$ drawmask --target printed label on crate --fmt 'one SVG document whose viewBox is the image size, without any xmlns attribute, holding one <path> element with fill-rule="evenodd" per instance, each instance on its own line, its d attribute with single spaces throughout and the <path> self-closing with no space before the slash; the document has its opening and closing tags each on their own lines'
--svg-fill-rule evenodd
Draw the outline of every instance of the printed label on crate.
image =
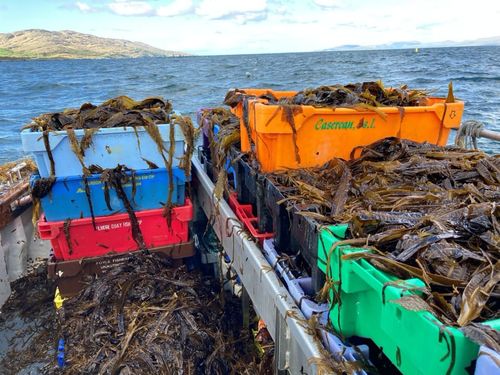
<svg viewBox="0 0 500 375">
<path fill-rule="evenodd" d="M 114 268 L 117 266 L 122 264 L 126 262 L 131 256 L 127 254 L 127 255 L 123 256 L 96 262 L 96 265 L 103 271 Z"/>
<path fill-rule="evenodd" d="M 314 125 L 314 130 L 342 130 L 349 129 L 353 130 L 360 129 L 368 129 L 375 128 L 375 120 L 374 118 L 369 121 L 362 119 L 356 124 L 352 121 L 327 121 L 323 118 L 319 118 Z"/>
<path fill-rule="evenodd" d="M 97 231 L 115 230 L 118 229 L 124 228 L 131 227 L 131 222 L 129 221 L 124 221 L 122 222 L 114 223 L 97 225 L 96 227 Z M 141 225 L 142 221 L 141 219 L 138 219 L 138 224 Z"/>
<path fill-rule="evenodd" d="M 141 186 L 141 181 L 144 180 L 150 180 L 155 178 L 155 174 L 147 174 L 149 175 L 145 175 L 135 176 L 136 184 L 136 186 Z M 88 185 L 91 186 L 98 185 L 102 185 L 101 189 L 104 190 L 104 184 L 100 179 L 96 180 L 88 181 Z M 121 185 L 124 187 L 131 187 L 133 186 L 132 181 L 131 181 Z M 85 191 L 86 190 L 82 187 L 77 188 L 77 193 L 84 193 Z"/>
</svg>

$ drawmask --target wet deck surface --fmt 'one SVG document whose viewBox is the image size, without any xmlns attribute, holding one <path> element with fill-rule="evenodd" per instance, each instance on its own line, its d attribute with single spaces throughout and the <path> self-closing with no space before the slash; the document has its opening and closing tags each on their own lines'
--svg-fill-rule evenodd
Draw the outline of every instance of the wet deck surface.
<svg viewBox="0 0 500 375">
<path fill-rule="evenodd" d="M 44 268 L 39 269 L 39 273 L 21 279 L 13 284 L 13 294 L 2 310 L 0 317 L 0 374 L 13 374 L 114 373 L 126 374 L 137 373 L 162 373 L 221 374 L 232 373 L 265 374 L 272 373 L 272 345 L 264 358 L 258 352 L 250 329 L 243 329 L 241 305 L 239 299 L 229 295 L 220 296 L 217 292 L 216 281 L 203 276 L 199 271 L 187 272 L 184 267 L 176 270 L 153 259 L 150 263 L 139 262 L 119 271 L 114 270 L 95 282 L 79 295 L 66 301 L 63 308 L 56 312 L 54 305 L 54 287 L 47 280 Z M 64 369 L 58 368 L 56 348 L 59 338 L 66 338 Z M 253 320 L 253 327 L 257 329 L 257 321 Z"/>
<path fill-rule="evenodd" d="M 13 293 L 1 310 L 0 321 L 0 374 L 38 374 L 46 371 L 55 358 L 55 351 L 57 340 L 57 325 L 53 297 L 53 287 L 48 283 L 46 274 L 43 269 L 39 269 L 40 272 L 18 280 L 12 284 Z"/>
</svg>

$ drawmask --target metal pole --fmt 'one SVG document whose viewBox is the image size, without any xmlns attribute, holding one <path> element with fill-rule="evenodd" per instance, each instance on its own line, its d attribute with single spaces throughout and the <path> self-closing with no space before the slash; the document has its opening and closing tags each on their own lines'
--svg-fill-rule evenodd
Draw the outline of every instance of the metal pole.
<svg viewBox="0 0 500 375">
<path fill-rule="evenodd" d="M 489 130 L 481 130 L 478 135 L 482 138 L 485 138 L 496 141 L 500 141 L 500 132 L 493 131 Z"/>
</svg>

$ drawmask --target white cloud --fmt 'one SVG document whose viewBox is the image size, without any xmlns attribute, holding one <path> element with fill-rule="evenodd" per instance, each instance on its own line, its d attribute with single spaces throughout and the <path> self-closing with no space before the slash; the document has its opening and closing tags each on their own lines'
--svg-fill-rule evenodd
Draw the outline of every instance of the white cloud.
<svg viewBox="0 0 500 375">
<path fill-rule="evenodd" d="M 169 5 L 160 6 L 156 8 L 147 1 L 114 0 L 108 4 L 108 9 L 115 14 L 123 16 L 151 16 L 170 17 L 182 15 L 192 12 L 194 10 L 194 6 L 192 0 L 173 0 Z"/>
<path fill-rule="evenodd" d="M 118 0 L 114 0 L 112 3 L 108 4 L 109 9 L 114 13 L 119 15 L 126 16 L 132 16 L 149 15 L 153 12 L 153 8 L 150 4 L 145 1 L 136 1 Z"/>
<path fill-rule="evenodd" d="M 85 3 L 77 1 L 75 4 L 77 8 L 84 13 L 89 12 L 93 9 L 86 3 Z"/>
<path fill-rule="evenodd" d="M 420 0 L 416 2 L 405 2 L 390 0 L 375 3 L 368 0 L 360 0 L 349 2 L 342 0 L 331 1 L 321 0 L 296 1 L 282 0 L 259 0 L 244 2 L 225 0 L 83 0 L 72 0 L 72 9 L 84 9 L 75 7 L 76 1 L 88 5 L 91 9 L 84 17 L 92 17 L 92 12 L 109 11 L 108 4 L 118 4 L 127 9 L 118 9 L 123 14 L 129 15 L 150 16 L 148 27 L 144 28 L 144 20 L 139 17 L 128 17 L 125 24 L 119 17 L 110 17 L 110 24 L 103 26 L 124 29 L 120 31 L 113 30 L 104 36 L 142 41 L 161 48 L 187 51 L 195 53 L 243 53 L 286 52 L 320 50 L 347 44 L 370 46 L 403 41 L 418 41 L 430 43 L 446 40 L 469 40 L 498 35 L 499 3 L 485 0 L 476 0 L 480 5 L 456 6 L 456 0 Z M 131 9 L 130 4 L 135 4 L 136 9 Z M 163 17 L 170 17 L 167 23 Z M 465 21 L 469 27 L 463 27 Z M 315 39 L 314 35 L 322 36 Z"/>
<path fill-rule="evenodd" d="M 192 0 L 175 0 L 169 4 L 164 6 L 160 6 L 156 11 L 156 15 L 163 17 L 169 17 L 181 15 L 189 13 L 194 10 L 194 6 Z"/>
<path fill-rule="evenodd" d="M 196 14 L 211 19 L 226 19 L 235 18 L 240 22 L 248 20 L 253 20 L 261 18 L 266 12 L 268 8 L 267 0 L 257 0 L 241 2 L 230 0 L 203 0 L 196 9 Z"/>
</svg>

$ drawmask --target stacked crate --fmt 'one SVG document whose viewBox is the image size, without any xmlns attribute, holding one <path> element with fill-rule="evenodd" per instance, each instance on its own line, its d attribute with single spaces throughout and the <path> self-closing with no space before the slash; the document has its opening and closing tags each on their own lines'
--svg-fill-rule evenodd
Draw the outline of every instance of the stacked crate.
<svg viewBox="0 0 500 375">
<path fill-rule="evenodd" d="M 264 241 L 263 252 L 276 269 L 306 317 L 313 311 L 344 338 L 369 339 L 381 349 L 396 369 L 405 374 L 466 374 L 476 368 L 476 373 L 498 373 L 498 365 L 492 359 L 486 363 L 485 358 L 498 358 L 498 353 L 485 354 L 485 350 L 458 328 L 442 323 L 429 311 L 407 309 L 392 301 L 405 297 L 416 297 L 425 283 L 419 278 L 401 279 L 376 267 L 365 259 L 343 258 L 366 249 L 334 245 L 348 238 L 346 225 L 323 226 L 312 216 L 303 215 L 304 211 L 316 212 L 314 206 L 288 204 L 286 187 L 277 183 L 268 173 L 285 169 L 296 169 L 319 166 L 334 157 L 348 159 L 359 156 L 361 147 L 386 137 L 395 137 L 441 145 L 446 144 L 450 130 L 459 126 L 463 109 L 463 102 L 447 103 L 444 98 L 430 98 L 425 106 L 399 108 L 387 107 L 375 111 L 346 108 L 319 108 L 303 105 L 299 110 L 282 105 L 267 104 L 268 97 L 281 98 L 294 96 L 296 92 L 280 92 L 264 89 L 238 90 L 245 97 L 231 109 L 240 119 L 241 148 L 239 152 L 252 154 L 258 161 L 259 169 L 252 168 L 249 158 L 239 155 L 236 163 L 237 183 L 242 186 L 237 197 L 243 202 L 251 204 L 259 227 L 273 232 L 273 239 Z M 279 263 L 282 254 L 287 261 L 299 257 L 310 267 L 310 277 L 293 278 L 286 272 L 288 264 L 280 268 Z M 332 285 L 329 290 L 331 304 L 325 306 L 315 303 L 314 296 L 324 284 L 325 273 L 329 275 Z M 500 329 L 500 320 L 496 319 L 483 323 L 497 331 Z M 307 292 L 303 290 L 302 284 L 309 286 Z M 272 228 L 267 228 L 271 217 Z"/>
<path fill-rule="evenodd" d="M 260 244 L 265 255 L 278 272 L 306 317 L 313 311 L 346 338 L 359 337 L 369 338 L 380 347 L 396 368 L 406 374 L 445 373 L 461 374 L 474 367 L 474 360 L 478 358 L 479 346 L 454 327 L 444 325 L 429 312 L 407 310 L 396 304 L 387 301 L 415 294 L 414 288 L 424 286 L 421 279 L 398 280 L 394 275 L 381 271 L 365 260 L 343 260 L 340 256 L 327 268 L 327 257 L 334 243 L 346 239 L 346 226 L 330 226 L 326 228 L 312 217 L 301 215 L 305 211 L 314 211 L 315 207 L 293 206 L 287 204 L 285 187 L 276 183 L 268 173 L 283 169 L 298 169 L 321 165 L 336 156 L 346 159 L 357 156 L 361 147 L 386 137 L 396 137 L 445 146 L 451 128 L 459 127 L 463 107 L 463 102 L 446 103 L 444 98 L 429 98 L 427 106 L 398 108 L 386 107 L 376 111 L 341 108 L 320 108 L 304 106 L 294 111 L 284 105 L 274 105 L 267 102 L 269 97 L 280 98 L 293 96 L 296 92 L 279 92 L 266 89 L 237 90 L 244 98 L 233 105 L 232 112 L 240 118 L 240 144 L 232 164 L 236 177 L 235 192 L 228 197 L 228 202 L 247 229 Z M 323 285 L 326 272 L 335 281 L 343 280 L 330 288 L 330 299 L 339 298 L 343 303 L 325 307 L 315 303 L 314 296 Z M 286 260 L 301 258 L 309 267 L 309 277 L 294 278 L 287 274 L 288 264 L 280 271 L 278 264 L 283 254 Z M 364 250 L 347 247 L 342 248 L 343 254 Z M 390 286 L 391 282 L 401 282 L 408 290 Z M 272 232 L 272 240 L 262 239 L 263 232 Z M 498 330 L 499 322 L 495 320 L 485 323 Z M 245 207 L 245 215 L 238 214 L 241 206 Z M 302 288 L 302 284 L 309 286 L 306 293 Z"/>
<path fill-rule="evenodd" d="M 77 293 L 83 286 L 83 279 L 86 274 L 97 275 L 128 259 L 131 253 L 139 250 L 155 252 L 177 259 L 192 256 L 193 248 L 189 235 L 189 227 L 193 214 L 192 202 L 186 196 L 186 183 L 190 178 L 179 165 L 179 159 L 184 155 L 185 143 L 181 130 L 176 127 L 172 136 L 169 129 L 174 124 L 157 124 L 163 144 L 161 152 L 148 132 L 141 126 L 135 127 L 101 128 L 92 134 L 92 144 L 85 152 L 82 163 L 73 151 L 67 130 L 48 132 L 46 143 L 42 133 L 27 129 L 22 132 L 23 149 L 33 155 L 39 171 L 31 180 L 32 195 L 38 197 L 43 212 L 38 222 L 39 237 L 52 243 L 53 257 L 49 265 L 49 276 L 56 280 L 61 293 L 65 297 Z M 76 137 L 79 143 L 85 133 L 84 129 L 74 129 Z M 85 169 L 98 170 L 96 174 L 82 173 Z M 166 164 L 173 149 L 172 165 Z M 170 195 L 170 205 L 166 204 Z"/>
<path fill-rule="evenodd" d="M 445 146 L 451 129 L 459 127 L 464 106 L 463 102 L 446 103 L 446 98 L 429 97 L 426 105 L 410 107 L 381 107 L 377 109 L 316 107 L 311 105 L 291 106 L 270 103 L 268 98 L 283 99 L 294 97 L 296 91 L 276 91 L 269 89 L 239 89 L 232 93 L 241 99 L 232 103 L 232 112 L 240 118 L 241 153 L 252 153 L 258 162 L 259 170 L 254 169 L 246 157 L 239 157 L 235 168 L 238 187 L 238 199 L 241 204 L 251 204 L 256 218 L 256 225 L 261 232 L 273 232 L 275 248 L 281 253 L 300 254 L 310 267 L 315 291 L 319 291 L 324 282 L 324 273 L 318 269 L 318 224 L 316 220 L 300 213 L 306 211 L 316 211 L 314 206 L 287 207 L 282 203 L 285 196 L 266 174 L 285 169 L 296 169 L 320 166 L 335 157 L 347 159 L 358 156 L 362 147 L 387 137 L 396 137 Z"/>
</svg>

